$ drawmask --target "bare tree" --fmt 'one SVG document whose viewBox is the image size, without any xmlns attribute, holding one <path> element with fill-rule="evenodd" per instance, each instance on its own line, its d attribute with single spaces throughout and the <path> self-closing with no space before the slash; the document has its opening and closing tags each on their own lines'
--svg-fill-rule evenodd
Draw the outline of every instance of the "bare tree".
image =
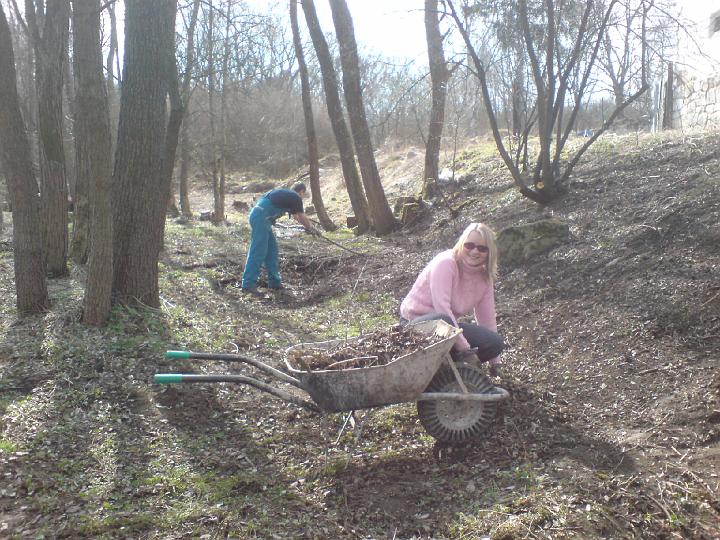
<svg viewBox="0 0 720 540">
<path fill-rule="evenodd" d="M 174 49 L 168 52 L 167 61 L 167 69 L 169 85 L 170 113 L 168 124 L 163 161 L 163 181 L 169 185 L 168 212 L 175 216 L 179 214 L 175 201 L 172 179 L 181 127 L 186 118 L 188 104 L 190 97 L 190 81 L 192 76 L 194 59 L 194 34 L 198 16 L 200 0 L 194 0 L 189 23 L 185 71 L 181 86 L 179 86 L 177 63 Z M 187 189 L 180 193 L 187 199 Z M 189 209 L 189 200 L 186 200 L 186 204 Z M 187 182 L 187 172 L 185 178 Z"/>
<path fill-rule="evenodd" d="M 91 217 L 89 261 L 84 301 L 83 321 L 87 324 L 99 326 L 105 324 L 110 312 L 113 269 L 112 228 L 112 212 L 110 194 L 110 179 L 112 174 L 110 125 L 106 82 L 103 75 L 103 64 L 100 40 L 100 0 L 73 0 L 74 62 L 77 89 L 76 140 L 78 182 L 88 186 L 88 194 Z"/>
<path fill-rule="evenodd" d="M 369 229 L 370 223 L 368 212 L 368 205 L 356 166 L 352 142 L 344 117 L 342 105 L 338 91 L 338 82 L 329 49 L 318 20 L 313 0 L 302 0 L 302 5 L 312 42 L 321 68 L 323 84 L 328 112 L 339 151 L 342 169 L 351 204 L 356 218 L 358 233 L 364 233 Z"/>
<path fill-rule="evenodd" d="M 121 302 L 159 307 L 158 261 L 163 242 L 166 208 L 169 188 L 166 177 L 162 175 L 163 155 L 166 133 L 166 98 L 168 90 L 167 52 L 174 50 L 174 25 L 177 3 L 173 0 L 126 0 L 124 64 L 119 123 L 113 183 L 113 197 L 115 201 L 113 216 L 113 291 Z"/>
<path fill-rule="evenodd" d="M 312 201 L 321 224 L 327 230 L 335 230 L 336 226 L 329 217 L 325 208 L 320 188 L 319 159 L 318 145 L 313 115 L 311 89 L 299 29 L 297 13 L 297 0 L 289 0 L 291 26 L 293 35 L 294 48 L 298 63 L 301 82 L 301 93 L 308 150 L 309 173 Z"/>
<path fill-rule="evenodd" d="M 585 95 L 590 77 L 596 67 L 599 49 L 607 31 L 608 21 L 619 0 L 610 0 L 600 22 L 592 28 L 590 24 L 594 0 L 586 0 L 584 6 L 572 4 L 573 9 L 581 9 L 580 21 L 574 36 L 564 36 L 562 41 L 557 31 L 566 23 L 560 18 L 567 12 L 565 4 L 557 7 L 553 0 L 538 1 L 530 11 L 527 0 L 518 0 L 519 28 L 525 47 L 528 62 L 530 66 L 536 99 L 538 134 L 540 147 L 532 177 L 528 179 L 511 157 L 503 141 L 488 83 L 487 70 L 475 49 L 468 33 L 451 0 L 446 1 L 457 27 L 460 32 L 480 83 L 484 103 L 496 145 L 516 185 L 524 196 L 542 204 L 555 200 L 560 194 L 560 188 L 566 181 L 581 157 L 589 147 L 612 123 L 622 111 L 640 97 L 649 88 L 643 70 L 639 89 L 622 102 L 602 125 L 574 154 L 564 166 L 560 159 Z M 570 86 L 574 87 L 574 102 L 567 118 L 563 117 Z M 641 0 L 645 21 L 652 1 Z M 646 48 L 645 27 L 643 22 L 640 43 Z M 570 47 L 560 45 L 569 40 Z M 531 13 L 538 18 L 530 21 Z M 573 75 L 579 75 L 577 80 L 572 79 Z"/>
<path fill-rule="evenodd" d="M 38 187 L 32 168 L 30 145 L 21 113 L 16 83 L 16 75 L 10 29 L 2 6 L 0 3 L 0 132 L 14 135 L 0 137 L 0 157 L 6 177 L 13 215 L 14 272 L 16 288 L 16 306 L 20 314 L 38 313 L 48 308 L 49 301 L 45 276 L 45 263 L 42 251 L 41 223 L 38 199 Z"/>
<path fill-rule="evenodd" d="M 398 228 L 399 224 L 395 218 L 386 198 L 374 156 L 372 143 L 363 102 L 357 47 L 351 14 L 345 0 L 330 0 L 331 10 L 339 46 L 343 77 L 342 76 L 345 101 L 349 115 L 350 124 L 363 182 L 369 205 L 370 212 L 374 228 L 377 234 L 382 235 L 387 234 Z"/>
<path fill-rule="evenodd" d="M 189 144 L 188 113 L 192 91 L 191 90 L 191 83 L 196 62 L 195 36 L 200 4 L 200 0 L 194 0 L 187 32 L 187 41 L 185 59 L 185 65 L 180 94 L 183 105 L 183 113 L 180 138 L 181 152 L 179 177 L 180 207 L 182 215 L 186 217 L 191 217 L 192 213 L 190 205 L 188 180 L 189 174 Z"/>
<path fill-rule="evenodd" d="M 432 102 L 425 153 L 425 162 L 423 176 L 423 197 L 433 197 L 438 193 L 437 182 L 439 174 L 439 158 L 442 135 L 444 126 L 445 106 L 447 91 L 447 85 L 450 75 L 445 58 L 443 47 L 443 38 L 440 28 L 440 23 L 438 11 L 438 0 L 425 0 L 425 25 L 431 84 Z"/>
</svg>

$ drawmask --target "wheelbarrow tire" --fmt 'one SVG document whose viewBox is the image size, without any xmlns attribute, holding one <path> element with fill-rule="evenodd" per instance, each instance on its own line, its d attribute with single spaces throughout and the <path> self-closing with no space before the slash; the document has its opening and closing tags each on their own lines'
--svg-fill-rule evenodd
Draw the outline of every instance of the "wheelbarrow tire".
<svg viewBox="0 0 720 540">
<path fill-rule="evenodd" d="M 439 441 L 456 444 L 482 439 L 494 422 L 497 412 L 497 402 L 447 400 L 423 400 L 417 402 L 417 410 L 420 421 L 427 433 Z M 457 365 L 458 371 L 468 391 L 472 393 L 491 393 L 494 386 L 488 377 L 478 368 L 468 365 Z M 452 370 L 445 364 L 436 374 L 425 391 L 430 392 L 439 392 L 462 393 L 461 389 Z"/>
</svg>

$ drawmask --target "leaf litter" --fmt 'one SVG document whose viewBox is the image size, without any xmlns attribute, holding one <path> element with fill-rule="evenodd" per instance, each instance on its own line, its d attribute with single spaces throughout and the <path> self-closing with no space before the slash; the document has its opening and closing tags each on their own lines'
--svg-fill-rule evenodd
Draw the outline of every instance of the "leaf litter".
<svg viewBox="0 0 720 540">
<path fill-rule="evenodd" d="M 313 371 L 320 370 L 342 370 L 386 365 L 399 358 L 426 347 L 444 339 L 433 334 L 426 334 L 398 324 L 386 329 L 370 333 L 349 341 L 344 340 L 332 346 L 325 348 L 306 346 L 293 349 L 289 354 L 289 360 L 296 369 Z"/>
</svg>

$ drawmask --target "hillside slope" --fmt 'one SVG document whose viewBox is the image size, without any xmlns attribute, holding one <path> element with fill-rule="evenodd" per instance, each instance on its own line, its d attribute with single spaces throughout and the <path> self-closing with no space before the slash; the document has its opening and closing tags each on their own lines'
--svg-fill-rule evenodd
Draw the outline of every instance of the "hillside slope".
<svg viewBox="0 0 720 540">
<path fill-rule="evenodd" d="M 54 307 L 45 315 L 18 322 L 13 315 L 12 250 L 6 241 L 0 247 L 0 323 L 0 469 L 6 482 L 0 489 L 0 537 L 215 538 L 547 538 L 720 538 L 720 161 L 720 134 L 604 137 L 578 167 L 565 197 L 544 209 L 518 196 L 488 145 L 467 148 L 457 155 L 458 171 L 424 219 L 386 238 L 355 237 L 345 229 L 327 236 L 336 244 L 301 235 L 286 221 L 280 222 L 281 267 L 288 289 L 258 298 L 242 295 L 238 289 L 248 237 L 245 212 L 230 211 L 228 226 L 169 220 L 161 274 L 162 310 L 115 308 L 107 329 L 88 329 L 79 324 L 83 272 L 49 283 Z M 502 385 L 513 393 L 492 431 L 480 442 L 462 447 L 438 445 L 421 429 L 413 403 L 358 413 L 356 430 L 343 429 L 344 415 L 314 415 L 241 385 L 152 385 L 154 372 L 248 373 L 242 365 L 161 359 L 164 348 L 248 353 L 280 367 L 286 346 L 382 329 L 396 321 L 398 304 L 427 260 L 452 243 L 469 221 L 485 221 L 496 230 L 550 216 L 568 222 L 572 236 L 566 244 L 517 267 L 502 265 L 496 290 L 499 330 L 507 339 Z M 423 154 L 412 149 L 379 156 L 389 198 L 417 193 Z M 347 211 L 338 169 L 327 159 L 323 174 L 323 194 L 333 216 L 339 220 Z M 195 210 L 208 210 L 207 190 L 195 190 Z M 239 183 L 230 186 L 230 198 L 251 199 Z"/>
</svg>

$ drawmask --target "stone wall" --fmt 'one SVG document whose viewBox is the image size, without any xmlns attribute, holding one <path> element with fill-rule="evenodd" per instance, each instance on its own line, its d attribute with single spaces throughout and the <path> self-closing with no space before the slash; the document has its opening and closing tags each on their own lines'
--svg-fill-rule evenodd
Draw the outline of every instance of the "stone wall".
<svg viewBox="0 0 720 540">
<path fill-rule="evenodd" d="M 720 127 L 720 75 L 707 78 L 686 77 L 680 76 L 676 86 L 675 112 L 675 128 L 705 128 Z"/>
</svg>

